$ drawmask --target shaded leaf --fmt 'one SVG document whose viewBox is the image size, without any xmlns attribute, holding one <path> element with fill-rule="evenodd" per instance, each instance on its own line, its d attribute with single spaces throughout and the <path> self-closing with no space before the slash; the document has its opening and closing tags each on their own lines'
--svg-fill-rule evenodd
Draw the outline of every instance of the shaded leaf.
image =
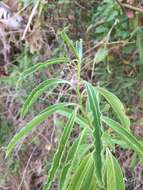
<svg viewBox="0 0 143 190">
<path fill-rule="evenodd" d="M 70 82 L 66 81 L 67 80 L 55 79 L 50 79 L 46 80 L 38 85 L 36 88 L 35 87 L 25 101 L 22 107 L 21 112 L 21 117 L 24 117 L 28 111 L 29 109 L 32 105 L 32 103 L 33 105 L 35 101 L 36 103 L 37 98 L 48 88 L 54 85 L 62 83 L 64 84 L 65 83 L 70 85 Z"/>
<path fill-rule="evenodd" d="M 99 185 L 102 186 L 102 162 L 101 155 L 102 147 L 101 136 L 102 132 L 101 127 L 101 115 L 99 107 L 99 101 L 97 97 L 98 96 L 96 90 L 95 92 L 95 88 L 89 83 L 86 83 L 86 89 L 88 94 L 89 104 L 93 119 L 92 123 L 93 131 L 94 142 L 95 150 L 94 158 L 96 171 L 96 174 Z"/>
<path fill-rule="evenodd" d="M 50 65 L 58 64 L 61 63 L 68 62 L 70 61 L 66 58 L 56 58 L 58 59 L 53 59 L 46 61 L 42 63 L 38 63 L 35 65 L 29 68 L 23 72 L 21 73 L 18 83 L 22 80 L 26 79 L 27 77 L 35 72 L 40 69 L 42 69 Z"/>
<path fill-rule="evenodd" d="M 115 157 L 113 156 L 109 150 L 108 148 L 106 151 L 106 176 L 107 190 L 125 190 L 125 186 L 123 178 L 123 175 L 119 164 Z"/>
<path fill-rule="evenodd" d="M 66 190 L 67 188 L 68 183 L 70 180 L 71 175 L 73 171 L 74 167 L 75 166 L 77 161 L 77 157 L 79 152 L 82 141 L 85 136 L 87 132 L 88 128 L 85 128 L 81 133 L 81 134 L 78 141 L 76 142 L 78 142 L 76 146 L 72 155 L 71 154 L 71 151 L 69 156 L 68 154 L 69 157 L 71 155 L 71 159 L 70 166 L 68 170 L 67 171 L 67 172 L 63 188 L 63 190 Z M 69 158 L 70 157 L 66 158 L 69 159 Z"/>
<path fill-rule="evenodd" d="M 94 63 L 100 63 L 98 62 L 104 61 L 108 54 L 108 51 L 106 47 L 102 47 L 100 48 L 99 48 L 95 55 L 94 59 Z"/>
<path fill-rule="evenodd" d="M 51 184 L 53 181 L 58 168 L 59 168 L 60 162 L 61 164 L 61 159 L 65 150 L 66 144 L 67 146 L 68 139 L 71 133 L 72 129 L 73 128 L 76 114 L 76 111 L 74 111 L 68 121 L 65 127 L 61 138 L 58 146 L 57 151 L 54 156 L 52 163 L 51 168 L 49 172 L 48 179 L 44 186 L 44 190 L 48 190 L 49 189 Z"/>
<path fill-rule="evenodd" d="M 69 48 L 77 59 L 79 59 L 79 56 L 77 51 L 72 40 L 69 38 L 64 29 L 61 33 L 61 36 L 64 41 Z"/>
<path fill-rule="evenodd" d="M 93 156 L 94 155 L 90 154 L 84 158 L 81 162 L 79 166 L 75 172 L 75 173 L 72 178 L 68 188 L 66 189 L 69 190 L 86 190 L 90 187 L 91 183 L 94 170 L 94 163 Z"/>
<path fill-rule="evenodd" d="M 29 122 L 17 133 L 16 134 L 11 140 L 6 149 L 6 157 L 11 153 L 16 145 L 22 138 L 26 136 L 36 127 L 40 124 L 51 115 L 56 111 L 61 109 L 62 107 L 67 106 L 72 104 L 68 103 L 70 104 L 62 103 L 58 103 L 60 104 L 57 104 L 50 106 L 49 107 L 44 110 L 46 111 L 44 111 L 35 117 L 34 118 L 34 119 Z"/>
<path fill-rule="evenodd" d="M 103 122 L 104 122 L 118 134 L 119 134 L 122 139 L 130 146 L 130 148 L 137 152 L 139 155 L 143 157 L 143 145 L 129 132 L 124 128 L 117 122 L 107 117 L 102 117 Z"/>
<path fill-rule="evenodd" d="M 100 93 L 101 93 L 111 106 L 119 119 L 122 125 L 129 131 L 130 131 L 130 121 L 125 112 L 125 109 L 123 105 L 117 96 L 116 96 L 112 93 L 105 89 L 100 87 L 97 87 L 97 89 L 99 92 Z"/>
</svg>

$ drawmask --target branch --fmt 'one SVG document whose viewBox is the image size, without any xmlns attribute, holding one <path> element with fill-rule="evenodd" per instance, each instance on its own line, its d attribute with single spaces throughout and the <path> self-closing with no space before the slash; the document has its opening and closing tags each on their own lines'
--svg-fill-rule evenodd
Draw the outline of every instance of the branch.
<svg viewBox="0 0 143 190">
<path fill-rule="evenodd" d="M 139 12 L 143 13 L 143 9 L 136 7 L 133 6 L 129 4 L 123 3 L 121 3 L 122 6 L 129 9 Z"/>
</svg>

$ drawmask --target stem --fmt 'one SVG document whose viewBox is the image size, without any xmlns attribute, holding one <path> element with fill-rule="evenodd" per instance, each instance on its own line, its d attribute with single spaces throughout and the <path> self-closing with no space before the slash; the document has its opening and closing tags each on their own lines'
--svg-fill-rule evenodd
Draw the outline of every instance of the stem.
<svg viewBox="0 0 143 190">
<path fill-rule="evenodd" d="M 82 113 L 84 113 L 84 111 L 82 103 L 82 97 L 80 91 L 81 77 L 80 78 L 81 68 L 81 61 L 79 58 L 77 61 L 77 76 L 78 82 L 76 90 L 78 97 L 79 104 L 81 109 Z"/>
<path fill-rule="evenodd" d="M 78 83 L 76 88 L 77 98 L 78 96 L 78 101 L 80 106 L 80 110 L 84 117 L 87 118 L 87 115 L 84 109 L 82 98 L 82 96 L 80 90 L 81 83 L 82 83 L 80 74 L 81 72 L 81 59 L 79 59 L 81 58 L 77 59 L 77 75 Z"/>
<path fill-rule="evenodd" d="M 121 3 L 122 6 L 129 9 L 139 12 L 143 13 L 143 9 L 136 7 L 133 6 L 125 3 Z"/>
<path fill-rule="evenodd" d="M 29 15 L 29 19 L 25 29 L 22 36 L 22 40 L 25 39 L 27 33 L 33 18 L 36 12 L 41 0 L 37 0 L 37 1 L 32 11 L 30 17 Z"/>
</svg>

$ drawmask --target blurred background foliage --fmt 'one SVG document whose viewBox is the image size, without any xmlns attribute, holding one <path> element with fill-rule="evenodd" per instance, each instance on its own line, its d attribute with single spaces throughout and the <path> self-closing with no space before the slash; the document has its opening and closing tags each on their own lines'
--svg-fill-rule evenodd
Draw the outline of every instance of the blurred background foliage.
<svg viewBox="0 0 143 190">
<path fill-rule="evenodd" d="M 56 77 L 65 78 L 69 80 L 74 76 L 74 68 L 71 66 L 56 65 L 36 73 L 35 75 L 31 76 L 24 81 L 19 88 L 16 88 L 18 78 L 23 71 L 31 66 L 55 57 L 60 57 L 66 55 L 66 48 L 60 37 L 59 33 L 63 28 L 67 28 L 68 34 L 74 42 L 82 37 L 84 44 L 84 59 L 82 67 L 82 77 L 96 85 L 98 84 L 107 88 L 118 96 L 126 106 L 128 115 L 132 122 L 132 130 L 139 139 L 143 136 L 143 56 L 143 2 L 138 0 L 89 0 L 71 0 L 41 0 L 32 20 L 27 34 L 24 40 L 20 40 L 24 31 L 19 31 L 7 33 L 7 40 L 5 43 L 11 47 L 7 57 L 6 63 L 3 59 L 3 56 L 0 56 L 0 146 L 2 147 L 7 144 L 13 135 L 31 118 L 46 105 L 48 105 L 60 100 L 70 99 L 74 98 L 74 93 L 72 96 L 65 93 L 67 89 L 50 90 L 43 95 L 26 120 L 19 119 L 19 109 L 28 93 L 35 87 L 35 81 L 37 84 L 47 78 L 52 78 Z M 60 133 L 60 129 L 55 133 L 54 129 L 45 129 L 46 122 L 38 128 L 39 132 L 36 132 L 26 139 L 27 145 L 22 145 L 22 150 L 19 154 L 19 146 L 17 149 L 14 158 L 10 161 L 5 162 L 3 153 L 0 154 L 1 159 L 0 174 L 2 177 L 0 181 L 0 186 L 10 188 L 12 190 L 18 189 L 21 180 L 20 176 L 22 176 L 31 153 L 37 156 L 31 160 L 31 166 L 28 165 L 27 172 L 22 189 L 32 189 L 36 190 L 41 188 L 41 184 L 45 179 L 45 172 L 48 168 L 53 150 L 51 147 L 55 145 L 52 138 L 57 139 Z M 15 4 L 14 10 L 22 10 L 21 13 L 27 24 L 29 18 L 38 0 L 18 0 L 20 1 L 7 0 L 6 3 L 10 5 Z M 141 183 L 142 175 L 142 168 L 137 166 L 138 171 L 134 170 L 131 178 L 137 178 L 127 188 L 134 189 L 136 185 Z M 127 160 L 130 159 L 130 153 L 127 152 L 126 158 L 123 162 L 128 171 L 127 178 L 130 176 L 130 167 Z M 120 150 L 117 152 L 122 155 L 125 152 Z M 52 122 L 50 126 L 55 126 Z M 29 139 L 33 139 L 32 144 Z M 120 161 L 121 155 L 118 155 Z M 58 122 L 56 117 L 55 123 Z M 141 190 L 142 186 L 137 189 Z M 134 158 L 135 162 L 138 158 Z M 47 155 L 49 158 L 47 162 Z M 45 155 L 45 149 L 47 152 Z"/>
</svg>

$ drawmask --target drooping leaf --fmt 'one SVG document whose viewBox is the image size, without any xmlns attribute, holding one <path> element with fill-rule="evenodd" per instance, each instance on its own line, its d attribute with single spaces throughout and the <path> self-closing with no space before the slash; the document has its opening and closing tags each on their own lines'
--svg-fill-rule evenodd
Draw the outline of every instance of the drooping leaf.
<svg viewBox="0 0 143 190">
<path fill-rule="evenodd" d="M 52 163 L 51 168 L 48 175 L 48 179 L 44 186 L 44 190 L 49 190 L 50 186 L 53 181 L 58 168 L 59 168 L 60 163 L 68 141 L 70 135 L 73 127 L 74 125 L 76 114 L 77 110 L 73 112 L 67 123 L 65 127 L 61 138 L 58 146 L 57 151 L 54 156 Z"/>
<path fill-rule="evenodd" d="M 48 88 L 54 85 L 61 84 L 59 83 L 64 84 L 69 84 L 70 86 L 70 82 L 66 81 L 67 80 L 57 79 L 50 79 L 46 80 L 38 85 L 36 88 L 35 87 L 25 101 L 22 107 L 21 112 L 21 117 L 24 117 L 34 102 L 36 102 L 37 98 Z"/>
<path fill-rule="evenodd" d="M 66 58 L 56 58 L 58 59 L 53 59 L 46 61 L 42 63 L 38 63 L 35 65 L 29 68 L 23 72 L 21 74 L 18 82 L 20 82 L 20 81 L 25 79 L 30 75 L 37 71 L 37 70 L 42 69 L 50 65 L 52 65 L 62 63 L 68 62 L 70 61 Z"/>
<path fill-rule="evenodd" d="M 130 148 L 137 152 L 139 155 L 143 157 L 143 145 L 129 132 L 124 128 L 117 122 L 107 117 L 102 117 L 103 122 L 104 122 L 113 130 L 119 135 L 120 135 L 121 139 L 122 139 L 128 144 Z"/>
<path fill-rule="evenodd" d="M 16 134 L 11 140 L 6 149 L 6 157 L 12 152 L 16 145 L 22 138 L 27 136 L 32 130 L 40 124 L 51 115 L 56 111 L 62 109 L 60 108 L 70 105 L 74 105 L 69 103 L 65 104 L 67 103 L 60 103 L 58 104 L 57 104 L 50 106 L 49 107 L 44 110 L 46 111 L 44 111 L 35 117 L 29 122 L 17 133 Z"/>
</svg>

